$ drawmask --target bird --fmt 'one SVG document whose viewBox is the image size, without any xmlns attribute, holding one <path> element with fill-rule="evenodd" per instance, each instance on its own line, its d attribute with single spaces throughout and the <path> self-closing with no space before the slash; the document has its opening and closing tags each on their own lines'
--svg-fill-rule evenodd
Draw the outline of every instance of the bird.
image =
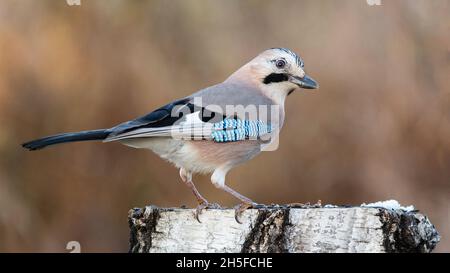
<svg viewBox="0 0 450 273">
<path fill-rule="evenodd" d="M 209 202 L 196 188 L 193 181 L 193 174 L 211 174 L 211 181 L 214 186 L 230 194 L 241 202 L 234 207 L 236 221 L 241 223 L 240 218 L 245 209 L 259 207 L 258 203 L 234 190 L 226 184 L 226 175 L 233 168 L 253 158 L 263 151 L 276 148 L 280 131 L 283 126 L 285 115 L 285 100 L 293 91 L 301 89 L 316 89 L 320 86 L 316 81 L 306 74 L 304 61 L 299 55 L 287 48 L 277 47 L 265 50 L 238 69 L 222 82 L 200 90 L 188 96 L 173 101 L 145 115 L 110 128 L 58 134 L 30 141 L 22 144 L 24 148 L 32 151 L 56 144 L 71 142 L 88 141 L 119 142 L 129 147 L 149 149 L 178 168 L 181 180 L 192 192 L 196 198 L 198 205 L 194 211 L 195 218 L 200 222 L 199 216 L 204 209 L 221 208 L 218 204 Z"/>
</svg>

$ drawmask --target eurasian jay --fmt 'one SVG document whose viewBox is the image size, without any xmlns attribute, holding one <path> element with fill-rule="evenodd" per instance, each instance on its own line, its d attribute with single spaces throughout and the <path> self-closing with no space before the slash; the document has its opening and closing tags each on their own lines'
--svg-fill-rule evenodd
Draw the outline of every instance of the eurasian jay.
<svg viewBox="0 0 450 273">
<path fill-rule="evenodd" d="M 253 158 L 262 151 L 273 149 L 284 120 L 284 104 L 286 97 L 298 88 L 317 89 L 319 85 L 305 73 L 303 60 L 291 50 L 283 48 L 272 48 L 263 52 L 235 72 L 222 83 L 206 88 L 186 97 L 172 102 L 146 115 L 111 128 L 59 134 L 24 143 L 22 146 L 30 150 L 37 150 L 50 145 L 69 142 L 93 140 L 101 140 L 105 142 L 118 141 L 130 147 L 150 149 L 162 158 L 172 163 L 179 169 L 181 180 L 191 189 L 199 204 L 194 215 L 199 221 L 199 215 L 203 209 L 219 207 L 209 202 L 197 191 L 192 179 L 194 173 L 208 174 L 212 173 L 211 180 L 216 187 L 234 196 L 242 202 L 236 208 L 236 219 L 239 223 L 239 217 L 245 209 L 257 206 L 252 200 L 242 195 L 225 184 L 225 177 L 230 169 Z"/>
</svg>

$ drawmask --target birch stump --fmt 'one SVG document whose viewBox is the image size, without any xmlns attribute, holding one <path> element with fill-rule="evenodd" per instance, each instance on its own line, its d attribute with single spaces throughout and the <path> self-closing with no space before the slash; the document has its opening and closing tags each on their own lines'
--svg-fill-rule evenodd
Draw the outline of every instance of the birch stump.
<svg viewBox="0 0 450 273">
<path fill-rule="evenodd" d="M 194 209 L 174 208 L 158 208 L 154 206 L 129 210 L 130 239 L 130 252 L 182 252 L 186 253 L 199 252 L 221 252 L 238 253 L 259 252 L 263 253 L 286 252 L 431 252 L 439 241 L 440 238 L 436 230 L 427 217 L 415 211 L 406 211 L 381 208 L 355 207 L 293 207 L 277 206 L 248 210 L 243 213 L 240 224 L 235 221 L 233 209 L 206 209 L 200 216 L 201 224 L 193 216 Z"/>
</svg>

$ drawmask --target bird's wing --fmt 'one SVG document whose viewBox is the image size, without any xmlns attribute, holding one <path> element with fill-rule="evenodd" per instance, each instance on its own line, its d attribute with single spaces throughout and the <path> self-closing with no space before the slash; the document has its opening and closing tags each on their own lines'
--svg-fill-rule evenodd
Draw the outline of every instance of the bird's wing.
<svg viewBox="0 0 450 273">
<path fill-rule="evenodd" d="M 267 131 L 267 126 L 270 126 L 270 122 L 260 120 L 258 115 L 254 116 L 243 115 L 228 107 L 239 105 L 245 108 L 249 106 L 269 106 L 273 104 L 273 101 L 266 97 L 259 91 L 246 86 L 222 83 L 202 90 L 186 98 L 172 102 L 142 117 L 119 125 L 110 129 L 111 132 L 104 141 L 106 142 L 132 138 L 153 137 L 177 137 L 185 139 L 202 139 L 217 140 L 218 142 L 242 140 L 246 138 L 255 136 L 258 137 Z M 247 121 L 251 123 L 236 122 L 231 120 Z"/>
<path fill-rule="evenodd" d="M 212 121 L 216 120 L 221 120 L 224 118 L 220 114 L 214 113 L 203 108 L 195 106 L 192 102 L 192 98 L 188 98 L 180 99 L 161 107 L 146 115 L 130 121 L 120 124 L 108 130 L 110 132 L 108 136 L 103 142 L 107 142 L 130 138 L 165 136 L 174 136 L 179 133 L 181 137 L 187 137 L 187 135 L 194 137 L 203 137 L 203 132 L 198 130 L 200 129 L 211 127 Z M 211 132 L 205 132 L 207 135 Z"/>
</svg>

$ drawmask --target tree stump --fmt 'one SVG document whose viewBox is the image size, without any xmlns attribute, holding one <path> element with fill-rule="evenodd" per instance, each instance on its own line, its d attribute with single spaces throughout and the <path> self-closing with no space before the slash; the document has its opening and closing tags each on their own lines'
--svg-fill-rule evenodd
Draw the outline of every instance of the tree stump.
<svg viewBox="0 0 450 273">
<path fill-rule="evenodd" d="M 130 252 L 157 252 L 170 253 L 175 252 L 192 253 L 205 252 L 212 253 L 219 252 L 238 253 L 321 252 L 432 252 L 440 238 L 438 233 L 427 217 L 415 211 L 407 211 L 368 207 L 320 207 L 302 206 L 298 207 L 274 206 L 257 209 L 250 209 L 244 212 L 241 219 L 242 225 L 236 222 L 233 209 L 207 209 L 200 216 L 201 224 L 193 216 L 194 210 L 182 208 L 158 208 L 154 206 L 129 210 L 130 239 Z"/>
</svg>

